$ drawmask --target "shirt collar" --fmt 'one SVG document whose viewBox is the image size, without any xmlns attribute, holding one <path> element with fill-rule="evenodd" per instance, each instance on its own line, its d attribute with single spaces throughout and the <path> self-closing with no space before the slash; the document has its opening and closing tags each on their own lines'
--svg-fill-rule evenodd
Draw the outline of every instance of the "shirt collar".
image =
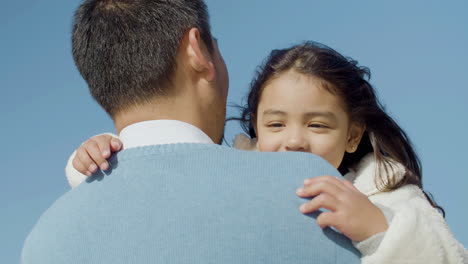
<svg viewBox="0 0 468 264">
<path fill-rule="evenodd" d="M 173 120 L 152 120 L 150 121 L 139 122 L 126 127 L 120 132 L 119 137 L 122 142 L 125 149 L 144 146 L 155 145 L 181 143 L 195 143 L 214 144 L 214 142 L 200 129 L 190 124 L 181 121 Z"/>
</svg>

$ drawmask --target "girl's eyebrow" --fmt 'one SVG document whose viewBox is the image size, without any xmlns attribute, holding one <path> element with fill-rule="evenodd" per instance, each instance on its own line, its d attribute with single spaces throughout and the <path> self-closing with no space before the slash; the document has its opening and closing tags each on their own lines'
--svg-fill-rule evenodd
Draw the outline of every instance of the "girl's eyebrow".
<svg viewBox="0 0 468 264">
<path fill-rule="evenodd" d="M 288 114 L 285 112 L 280 110 L 272 109 L 268 109 L 263 112 L 263 115 L 280 115 L 285 116 Z"/>
<path fill-rule="evenodd" d="M 337 119 L 335 114 L 329 111 L 317 111 L 313 112 L 309 112 L 305 113 L 304 117 L 306 118 L 323 117 L 330 119 L 332 119 L 334 122 Z"/>
<path fill-rule="evenodd" d="M 306 112 L 304 115 L 304 118 L 308 119 L 316 117 L 324 117 L 330 119 L 334 121 L 337 119 L 335 114 L 329 111 L 314 111 L 310 112 Z M 284 111 L 273 109 L 268 109 L 263 112 L 263 115 L 276 115 L 287 116 L 287 113 Z"/>
</svg>

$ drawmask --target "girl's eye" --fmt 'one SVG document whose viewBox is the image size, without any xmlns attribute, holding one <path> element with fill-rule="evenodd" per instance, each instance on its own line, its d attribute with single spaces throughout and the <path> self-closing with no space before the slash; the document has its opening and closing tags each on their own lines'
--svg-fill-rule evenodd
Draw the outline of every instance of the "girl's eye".
<svg viewBox="0 0 468 264">
<path fill-rule="evenodd" d="M 282 127 L 283 127 L 283 124 L 279 123 L 271 123 L 273 124 L 269 124 L 266 126 L 275 128 Z"/>
<path fill-rule="evenodd" d="M 329 128 L 325 125 L 321 124 L 309 124 L 308 126 L 312 128 Z"/>
</svg>

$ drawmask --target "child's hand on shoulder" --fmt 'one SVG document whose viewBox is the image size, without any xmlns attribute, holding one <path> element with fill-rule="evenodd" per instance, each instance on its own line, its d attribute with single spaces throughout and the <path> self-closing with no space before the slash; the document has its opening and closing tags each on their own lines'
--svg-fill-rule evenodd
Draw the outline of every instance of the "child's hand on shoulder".
<svg viewBox="0 0 468 264">
<path fill-rule="evenodd" d="M 72 162 L 73 167 L 78 171 L 83 174 L 90 176 L 100 168 L 102 170 L 106 170 L 110 167 L 106 159 L 110 157 L 113 152 L 119 152 L 122 148 L 122 142 L 118 139 L 109 134 L 101 134 L 92 137 L 83 143 L 76 151 L 76 155 Z"/>
<path fill-rule="evenodd" d="M 310 197 L 314 197 L 312 200 L 302 205 L 299 210 L 303 213 L 311 213 L 322 208 L 329 210 L 320 214 L 317 218 L 317 224 L 322 228 L 330 226 L 335 228 L 352 240 L 356 242 L 362 241 L 378 233 L 386 231 L 388 228 L 387 220 L 381 210 L 370 201 L 367 196 L 361 193 L 351 182 L 331 176 L 321 176 L 319 177 L 311 178 L 304 181 L 304 187 L 297 190 L 297 195 L 304 198 Z"/>
</svg>

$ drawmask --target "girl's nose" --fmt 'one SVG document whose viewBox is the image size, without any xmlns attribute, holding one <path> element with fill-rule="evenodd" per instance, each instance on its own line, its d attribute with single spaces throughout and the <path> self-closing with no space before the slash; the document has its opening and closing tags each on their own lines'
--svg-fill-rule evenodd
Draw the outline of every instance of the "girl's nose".
<svg viewBox="0 0 468 264">
<path fill-rule="evenodd" d="M 289 137 L 286 143 L 285 148 L 286 151 L 291 151 L 306 152 L 308 151 L 307 142 L 302 136 L 298 134 L 294 134 Z"/>
</svg>

